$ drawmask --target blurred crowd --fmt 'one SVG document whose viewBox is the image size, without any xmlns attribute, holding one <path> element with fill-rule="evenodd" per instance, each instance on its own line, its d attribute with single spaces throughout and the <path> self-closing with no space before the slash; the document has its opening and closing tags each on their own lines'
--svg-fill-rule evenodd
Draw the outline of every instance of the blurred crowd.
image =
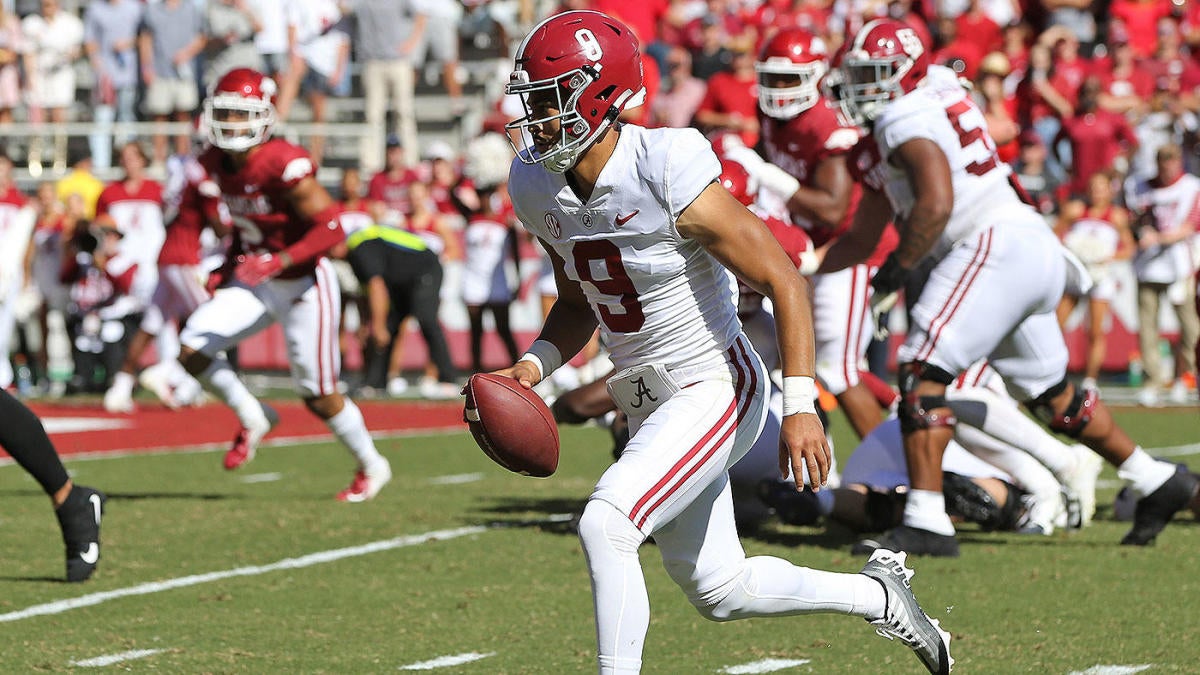
<svg viewBox="0 0 1200 675">
<path fill-rule="evenodd" d="M 759 48 L 778 28 L 800 26 L 823 38 L 832 54 L 863 22 L 886 14 L 909 22 L 934 49 L 935 61 L 957 71 L 984 110 L 1001 158 L 1012 165 L 1016 179 L 1103 287 L 1109 263 L 1132 259 L 1137 276 L 1145 404 L 1156 403 L 1159 395 L 1195 395 L 1193 347 L 1200 332 L 1191 280 L 1197 269 L 1200 171 L 1200 3 L 1166 0 L 719 0 L 462 0 L 6 0 L 0 4 L 0 123 L 92 122 L 86 153 L 69 148 L 65 134 L 13 135 L 0 162 L 0 208 L 33 214 L 28 254 L 21 263 L 1 261 L 0 290 L 0 332 L 16 330 L 13 372 L 0 385 L 47 386 L 47 316 L 63 315 L 76 359 L 71 390 L 102 391 L 121 358 L 121 338 L 136 328 L 137 307 L 116 302 L 136 280 L 121 276 L 122 253 L 135 250 L 129 235 L 148 221 L 98 204 L 105 189 L 133 195 L 150 176 L 165 176 L 152 223 L 166 225 L 196 134 L 121 138 L 115 121 L 195 121 L 208 82 L 234 66 L 256 67 L 276 78 L 279 122 L 286 122 L 302 99 L 316 122 L 325 120 L 330 97 L 362 97 L 365 125 L 357 166 L 342 171 L 340 194 L 349 209 L 379 224 L 415 233 L 440 260 L 463 265 L 462 288 L 446 289 L 468 308 L 472 350 L 451 360 L 482 370 L 481 344 L 486 313 L 515 360 L 507 307 L 523 292 L 553 293 L 542 278 L 521 278 L 516 262 L 537 255 L 517 230 L 504 185 L 509 145 L 493 143 L 523 111 L 513 96 L 487 101 L 480 139 L 460 148 L 418 133 L 413 98 L 421 68 L 434 67 L 453 115 L 468 108 L 459 45 L 497 44 L 493 58 L 506 59 L 518 37 L 543 16 L 570 9 L 595 9 L 622 19 L 643 42 L 647 102 L 624 117 L 645 126 L 694 126 L 711 135 L 731 131 L 753 148 L 759 139 L 755 62 Z M 400 372 L 404 331 L 384 330 L 363 307 L 359 342 L 377 346 L 386 337 L 390 361 L 364 385 L 398 394 L 407 386 Z M 1100 376 L 1111 287 L 1064 301 L 1063 321 L 1078 304 L 1089 311 L 1086 377 Z M 1160 356 L 1159 313 L 1163 302 L 1175 311 L 1179 332 L 1173 364 Z M 449 395 L 455 369 L 431 362 L 420 380 L 423 395 Z M 14 161 L 36 178 L 50 165 L 60 177 L 23 196 L 13 180 Z M 1082 235 L 1083 222 L 1100 219 L 1121 233 L 1109 247 Z M 1169 249 L 1170 265 L 1139 265 L 1137 259 Z M 124 176 L 108 185 L 95 178 L 115 163 Z M 326 144 L 316 134 L 306 142 L 319 162 Z M 1160 201 L 1164 187 L 1177 193 L 1169 210 Z M 356 298 L 352 274 L 342 275 L 350 299 Z"/>
</svg>

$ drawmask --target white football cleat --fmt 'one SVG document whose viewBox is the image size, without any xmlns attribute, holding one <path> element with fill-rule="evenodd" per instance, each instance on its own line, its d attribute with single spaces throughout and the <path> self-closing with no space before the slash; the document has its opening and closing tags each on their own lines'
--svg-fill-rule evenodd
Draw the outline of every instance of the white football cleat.
<svg viewBox="0 0 1200 675">
<path fill-rule="evenodd" d="M 1080 506 L 1081 526 L 1087 526 L 1092 522 L 1096 508 L 1096 484 L 1104 463 L 1101 457 L 1081 443 L 1071 446 L 1076 455 L 1076 465 L 1063 478 L 1063 484 L 1079 501 Z"/>
<path fill-rule="evenodd" d="M 119 390 L 115 387 L 110 387 L 105 393 L 103 400 L 103 406 L 105 410 L 110 413 L 119 413 L 126 414 L 133 413 L 135 409 L 134 403 L 130 394 Z"/>
<path fill-rule="evenodd" d="M 374 498 L 379 492 L 392 478 L 390 464 L 385 460 L 367 470 L 361 469 L 357 471 L 350 485 L 335 497 L 339 501 L 354 503 L 363 502 Z"/>
<path fill-rule="evenodd" d="M 898 638 L 915 652 L 931 674 L 946 675 L 952 671 L 954 661 L 949 652 L 951 635 L 941 628 L 938 621 L 927 616 L 918 603 L 911 589 L 910 581 L 915 572 L 905 565 L 907 553 L 877 548 L 860 573 L 876 580 L 885 588 L 885 609 L 884 616 L 868 623 L 876 627 L 877 634 L 890 640 Z"/>
<path fill-rule="evenodd" d="M 165 406 L 172 410 L 177 410 L 180 405 L 168 380 L 168 374 L 165 366 L 161 364 L 155 364 L 143 370 L 139 376 L 138 380 L 142 387 L 154 393 Z"/>
</svg>

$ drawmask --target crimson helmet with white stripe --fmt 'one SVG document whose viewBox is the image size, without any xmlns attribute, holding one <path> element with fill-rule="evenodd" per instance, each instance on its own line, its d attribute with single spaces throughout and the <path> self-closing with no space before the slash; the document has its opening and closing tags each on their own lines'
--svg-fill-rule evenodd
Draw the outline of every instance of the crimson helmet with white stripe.
<svg viewBox="0 0 1200 675">
<path fill-rule="evenodd" d="M 915 89 L 925 77 L 930 63 L 929 50 L 914 29 L 901 21 L 890 19 L 878 19 L 865 24 L 848 44 L 842 57 L 840 67 L 842 71 L 841 93 L 843 108 L 860 124 L 871 122 L 881 114 L 887 103 Z"/>
<path fill-rule="evenodd" d="M 535 27 L 519 46 L 506 93 L 520 96 L 527 115 L 506 125 L 506 129 L 529 132 L 533 144 L 529 147 L 514 147 L 522 161 L 528 164 L 540 163 L 552 172 L 561 173 L 573 167 L 579 157 L 616 119 L 623 110 L 641 105 L 645 98 L 639 42 L 631 30 L 619 21 L 596 11 L 570 11 L 550 17 Z M 556 124 L 558 137 L 550 137 L 553 131 Z"/>
<path fill-rule="evenodd" d="M 828 70 L 828 50 L 823 40 L 802 28 L 789 28 L 778 31 L 763 47 L 755 66 L 758 77 L 758 96 L 759 108 L 764 114 L 777 119 L 791 119 L 816 104 L 820 97 L 819 82 Z"/>
<path fill-rule="evenodd" d="M 233 152 L 244 152 L 266 141 L 276 120 L 274 101 L 277 90 L 276 82 L 262 73 L 249 68 L 234 68 L 221 77 L 213 86 L 204 104 L 203 125 L 212 144 L 221 149 Z"/>
</svg>

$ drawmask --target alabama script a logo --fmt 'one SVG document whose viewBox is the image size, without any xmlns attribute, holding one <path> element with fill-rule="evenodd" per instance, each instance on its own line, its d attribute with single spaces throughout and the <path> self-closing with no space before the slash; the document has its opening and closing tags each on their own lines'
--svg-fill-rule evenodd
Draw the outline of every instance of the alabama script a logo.
<svg viewBox="0 0 1200 675">
<path fill-rule="evenodd" d="M 632 408 L 639 409 L 644 405 L 647 400 L 651 402 L 657 402 L 658 400 L 652 393 L 645 383 L 644 376 L 631 380 L 635 387 L 635 393 L 637 400 L 632 404 Z"/>
</svg>

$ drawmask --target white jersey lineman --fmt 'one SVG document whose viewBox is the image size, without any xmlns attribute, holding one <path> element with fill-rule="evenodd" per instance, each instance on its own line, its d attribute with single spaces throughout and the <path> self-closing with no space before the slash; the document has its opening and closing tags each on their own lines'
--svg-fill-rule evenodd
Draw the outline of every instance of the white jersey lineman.
<svg viewBox="0 0 1200 675">
<path fill-rule="evenodd" d="M 1069 357 L 1054 311 L 1063 293 L 1067 270 L 1061 245 L 1034 208 L 1024 203 L 1010 183 L 1010 170 L 996 158 L 984 117 L 951 70 L 933 65 L 924 84 L 889 104 L 875 122 L 873 132 L 886 173 L 885 191 L 901 223 L 913 208 L 914 197 L 907 174 L 887 160 L 898 147 L 917 138 L 935 141 L 948 160 L 955 199 L 950 219 L 931 253 L 938 261 L 912 311 L 913 324 L 898 355 L 899 362 L 927 362 L 950 373 L 959 373 L 987 355 L 1018 400 L 1031 400 L 1060 382 Z"/>
</svg>

